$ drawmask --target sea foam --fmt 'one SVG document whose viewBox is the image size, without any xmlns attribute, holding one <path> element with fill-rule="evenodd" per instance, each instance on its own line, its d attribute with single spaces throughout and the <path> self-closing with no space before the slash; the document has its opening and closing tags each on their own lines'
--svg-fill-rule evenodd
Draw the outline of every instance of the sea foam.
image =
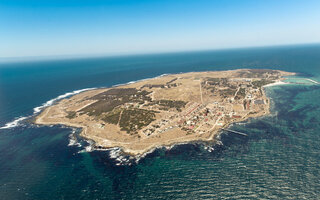
<svg viewBox="0 0 320 200">
<path fill-rule="evenodd" d="M 0 129 L 8 129 L 18 126 L 20 122 L 26 119 L 27 118 L 29 117 L 20 117 L 11 122 L 6 123 L 4 126 L 0 127 Z"/>
<path fill-rule="evenodd" d="M 62 99 L 69 97 L 73 95 L 78 94 L 85 91 L 95 89 L 97 88 L 87 88 L 85 89 L 77 90 L 70 92 L 68 92 L 55 98 L 48 101 L 44 103 L 40 106 L 33 108 L 33 114 L 33 115 L 20 117 L 12 121 L 5 124 L 4 126 L 0 127 L 0 129 L 8 129 L 16 127 L 20 125 L 22 121 L 30 117 L 31 117 L 35 114 L 39 113 L 40 112 L 46 107 L 50 106 L 55 102 Z"/>
<path fill-rule="evenodd" d="M 87 89 L 75 90 L 76 91 L 66 93 L 57 97 L 46 102 L 40 106 L 34 108 L 33 111 L 34 109 L 34 114 L 36 114 L 40 112 L 44 108 L 50 106 L 55 102 L 62 99 L 66 98 L 73 95 L 78 94 L 85 91 L 95 89 L 97 88 L 85 88 Z"/>
</svg>

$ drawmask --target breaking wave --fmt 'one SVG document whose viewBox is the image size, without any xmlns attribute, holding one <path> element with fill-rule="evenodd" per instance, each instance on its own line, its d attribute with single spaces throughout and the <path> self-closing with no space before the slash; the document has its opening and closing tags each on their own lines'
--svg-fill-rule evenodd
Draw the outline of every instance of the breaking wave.
<svg viewBox="0 0 320 200">
<path fill-rule="evenodd" d="M 0 129 L 9 129 L 15 127 L 19 125 L 21 121 L 25 120 L 25 119 L 29 117 L 20 117 L 18 118 L 13 121 L 6 123 L 4 126 L 0 127 Z"/>
<path fill-rule="evenodd" d="M 72 92 L 68 92 L 55 98 L 48 101 L 44 103 L 40 106 L 33 108 L 33 115 L 29 116 L 26 116 L 20 117 L 12 121 L 5 124 L 4 126 L 0 127 L 0 129 L 10 129 L 16 127 L 20 125 L 22 121 L 34 115 L 34 114 L 38 114 L 40 112 L 46 107 L 50 106 L 55 102 L 62 99 L 69 97 L 73 95 L 78 94 L 85 91 L 95 89 L 97 88 L 85 88 L 87 89 L 76 90 Z"/>
<path fill-rule="evenodd" d="M 36 114 L 40 112 L 44 108 L 50 106 L 55 102 L 62 99 L 75 95 L 88 90 L 97 89 L 95 88 L 85 88 L 87 89 L 75 90 L 76 91 L 66 93 L 57 97 L 46 102 L 40 106 L 34 108 L 33 111 L 34 109 L 34 114 Z"/>
</svg>

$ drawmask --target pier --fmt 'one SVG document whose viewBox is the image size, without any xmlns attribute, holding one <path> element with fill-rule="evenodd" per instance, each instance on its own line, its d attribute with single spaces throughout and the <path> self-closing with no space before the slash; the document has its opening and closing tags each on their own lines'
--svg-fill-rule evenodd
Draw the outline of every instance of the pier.
<svg viewBox="0 0 320 200">
<path fill-rule="evenodd" d="M 306 80 L 310 81 L 311 82 L 316 84 L 320 84 L 320 83 L 314 80 L 306 78 Z"/>
<path fill-rule="evenodd" d="M 232 133 L 238 134 L 244 136 L 249 136 L 246 134 L 241 132 L 228 129 L 225 129 L 223 128 L 221 129 Z"/>
</svg>

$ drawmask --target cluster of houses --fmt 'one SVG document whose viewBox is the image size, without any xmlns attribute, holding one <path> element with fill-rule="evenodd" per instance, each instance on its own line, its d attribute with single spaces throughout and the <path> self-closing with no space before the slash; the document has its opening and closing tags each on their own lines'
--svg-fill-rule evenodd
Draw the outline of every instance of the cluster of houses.
<svg viewBox="0 0 320 200">
<path fill-rule="evenodd" d="M 255 107 L 265 104 L 264 100 L 260 98 L 262 94 L 260 90 L 251 86 L 252 79 L 239 78 L 237 79 L 228 79 L 224 81 L 227 82 L 227 86 L 240 89 L 245 89 L 243 94 L 243 98 L 235 99 L 233 95 L 221 100 L 223 101 L 214 101 L 206 104 L 202 104 L 195 102 L 189 102 L 184 110 L 180 113 L 173 113 L 172 115 L 168 114 L 168 119 L 162 119 L 151 124 L 142 131 L 147 136 L 154 134 L 162 133 L 169 130 L 177 127 L 190 133 L 198 133 L 200 134 L 212 129 L 212 127 L 219 126 L 223 126 L 224 123 L 229 120 L 242 118 L 243 116 Z M 235 111 L 232 107 L 236 104 L 241 105 L 244 109 Z"/>
</svg>

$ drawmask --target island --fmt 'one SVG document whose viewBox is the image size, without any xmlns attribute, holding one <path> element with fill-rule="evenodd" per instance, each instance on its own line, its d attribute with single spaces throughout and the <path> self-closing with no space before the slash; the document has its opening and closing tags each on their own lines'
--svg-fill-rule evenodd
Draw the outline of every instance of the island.
<svg viewBox="0 0 320 200">
<path fill-rule="evenodd" d="M 167 75 L 109 88 L 102 88 L 86 91 L 60 101 L 42 111 L 34 120 L 35 124 L 46 125 L 53 125 L 60 124 L 68 126 L 81 128 L 80 136 L 94 142 L 94 147 L 98 149 L 106 149 L 118 147 L 130 155 L 140 155 L 159 147 L 194 141 L 212 141 L 222 129 L 228 127 L 231 123 L 240 122 L 252 117 L 259 117 L 269 114 L 270 100 L 266 95 L 264 88 L 269 85 L 281 84 L 285 77 L 296 74 L 278 70 L 260 69 L 237 69 L 239 70 L 195 72 Z"/>
</svg>

